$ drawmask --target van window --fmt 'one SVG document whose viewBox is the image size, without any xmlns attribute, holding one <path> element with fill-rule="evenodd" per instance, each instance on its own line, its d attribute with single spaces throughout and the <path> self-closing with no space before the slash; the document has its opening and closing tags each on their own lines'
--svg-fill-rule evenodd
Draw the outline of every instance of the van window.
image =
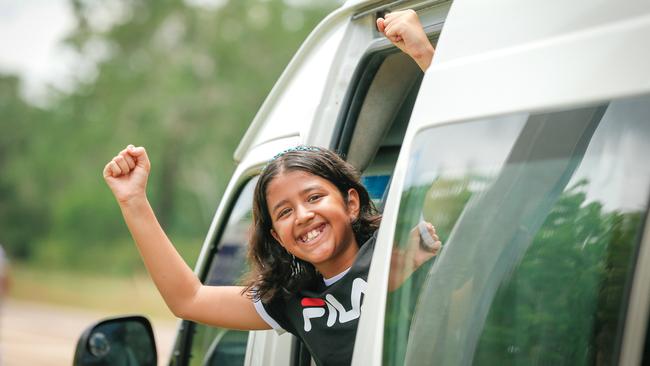
<svg viewBox="0 0 650 366">
<path fill-rule="evenodd" d="M 209 266 L 203 282 L 208 285 L 224 286 L 239 285 L 241 277 L 249 270 L 246 261 L 246 256 L 248 241 L 248 231 L 252 222 L 252 207 L 254 187 L 257 181 L 257 177 L 245 184 L 232 210 L 227 224 L 216 247 L 217 252 Z M 235 366 L 244 364 L 246 350 L 249 332 L 212 327 L 191 322 L 190 326 L 194 328 L 194 333 L 191 339 L 191 353 L 189 365 L 193 366 L 226 365 Z"/>
<path fill-rule="evenodd" d="M 421 220 L 433 223 L 444 245 L 440 254 L 417 269 L 401 287 L 388 295 L 384 339 L 384 364 L 391 365 L 572 365 L 611 364 L 616 363 L 626 308 L 626 288 L 634 269 L 635 257 L 649 200 L 650 180 L 650 96 L 642 96 L 574 109 L 531 114 L 523 113 L 434 127 L 418 132 L 409 155 L 409 164 L 395 231 L 394 250 L 406 250 L 410 233 Z M 407 260 L 390 270 L 410 274 L 413 268 Z M 418 250 L 405 252 L 413 257 Z"/>
</svg>

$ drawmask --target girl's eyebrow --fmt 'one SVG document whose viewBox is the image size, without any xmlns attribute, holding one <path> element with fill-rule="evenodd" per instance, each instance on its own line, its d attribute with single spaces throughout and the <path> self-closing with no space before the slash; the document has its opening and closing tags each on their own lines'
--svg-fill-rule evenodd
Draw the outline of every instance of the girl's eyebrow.
<svg viewBox="0 0 650 366">
<path fill-rule="evenodd" d="M 319 184 L 312 184 L 299 192 L 300 195 L 303 195 L 311 191 L 322 189 L 322 186 Z M 283 205 L 289 201 L 285 199 L 279 202 L 272 208 L 271 213 L 275 213 L 276 210 Z"/>
</svg>

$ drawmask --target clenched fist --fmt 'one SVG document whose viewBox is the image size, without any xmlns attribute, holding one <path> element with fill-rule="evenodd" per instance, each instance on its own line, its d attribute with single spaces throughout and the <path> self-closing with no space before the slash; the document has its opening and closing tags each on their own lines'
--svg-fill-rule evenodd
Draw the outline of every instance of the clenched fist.
<svg viewBox="0 0 650 366">
<path fill-rule="evenodd" d="M 146 185 L 150 169 L 150 162 L 144 147 L 136 147 L 129 145 L 121 151 L 109 162 L 105 166 L 103 172 L 103 177 L 119 203 L 127 203 L 135 199 L 146 198 Z"/>
<path fill-rule="evenodd" d="M 377 29 L 382 33 L 398 48 L 413 58 L 423 71 L 427 69 L 431 63 L 433 55 L 435 51 L 428 39 L 420 22 L 416 12 L 410 9 L 408 10 L 398 11 L 387 14 L 382 18 L 377 18 Z"/>
</svg>

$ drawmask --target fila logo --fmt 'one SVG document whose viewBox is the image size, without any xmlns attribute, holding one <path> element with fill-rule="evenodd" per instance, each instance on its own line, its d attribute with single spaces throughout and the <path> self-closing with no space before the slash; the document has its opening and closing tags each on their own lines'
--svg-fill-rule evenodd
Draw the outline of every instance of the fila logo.
<svg viewBox="0 0 650 366">
<path fill-rule="evenodd" d="M 350 298 L 352 306 L 350 310 L 346 310 L 342 304 L 330 293 L 325 296 L 325 300 L 318 298 L 304 298 L 300 301 L 303 308 L 304 330 L 308 333 L 312 328 L 311 319 L 323 317 L 326 312 L 324 307 L 327 307 L 328 316 L 327 321 L 327 327 L 333 326 L 337 320 L 341 323 L 345 323 L 355 319 L 359 318 L 361 305 L 361 295 L 366 293 L 367 282 L 360 278 L 356 278 L 353 282 Z"/>
</svg>

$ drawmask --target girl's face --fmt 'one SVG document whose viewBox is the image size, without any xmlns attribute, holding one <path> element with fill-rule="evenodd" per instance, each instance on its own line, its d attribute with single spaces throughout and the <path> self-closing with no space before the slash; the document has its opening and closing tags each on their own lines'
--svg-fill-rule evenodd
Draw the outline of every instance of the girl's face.
<svg viewBox="0 0 650 366">
<path fill-rule="evenodd" d="M 279 174 L 268 184 L 266 194 L 268 208 L 273 224 L 271 234 L 287 251 L 299 258 L 313 264 L 322 275 L 327 278 L 337 275 L 352 265 L 358 251 L 358 247 L 351 223 L 358 217 L 360 208 L 358 192 L 353 189 L 349 189 L 347 203 L 335 185 L 323 178 L 303 171 L 292 171 Z"/>
</svg>

